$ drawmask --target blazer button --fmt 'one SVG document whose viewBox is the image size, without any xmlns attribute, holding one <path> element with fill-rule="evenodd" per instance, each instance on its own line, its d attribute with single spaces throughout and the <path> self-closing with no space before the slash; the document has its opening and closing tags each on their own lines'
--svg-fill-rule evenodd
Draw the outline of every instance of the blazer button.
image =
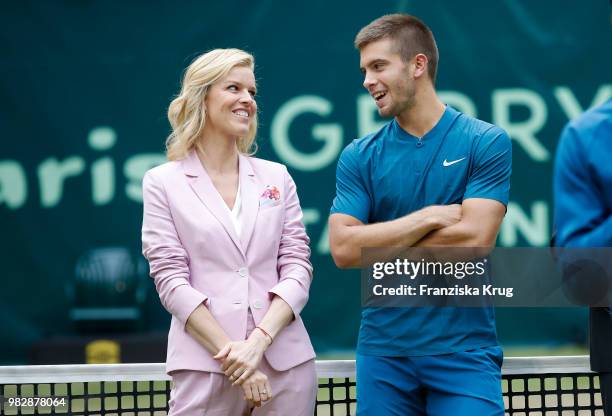
<svg viewBox="0 0 612 416">
<path fill-rule="evenodd" d="M 244 267 L 243 267 L 239 269 L 238 272 L 241 277 L 246 277 L 248 274 L 248 269 Z"/>
<path fill-rule="evenodd" d="M 259 300 L 255 300 L 257 301 L 254 301 L 253 306 L 255 309 L 262 309 L 263 307 L 263 302 Z"/>
</svg>

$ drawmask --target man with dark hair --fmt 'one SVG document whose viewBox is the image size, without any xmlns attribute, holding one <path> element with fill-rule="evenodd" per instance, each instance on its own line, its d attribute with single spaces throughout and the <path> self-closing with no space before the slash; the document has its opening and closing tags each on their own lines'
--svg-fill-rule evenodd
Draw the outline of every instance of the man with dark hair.
<svg viewBox="0 0 612 416">
<path fill-rule="evenodd" d="M 394 14 L 381 17 L 360 30 L 355 39 L 354 44 L 355 48 L 360 50 L 370 43 L 386 38 L 391 38 L 395 40 L 392 46 L 392 50 L 400 55 L 401 59 L 405 62 L 409 61 L 418 53 L 422 53 L 427 57 L 428 63 L 427 70 L 429 77 L 435 86 L 437 67 L 439 58 L 437 46 L 432 32 L 423 22 L 414 16 L 398 14 Z"/>
<path fill-rule="evenodd" d="M 396 14 L 381 17 L 363 28 L 356 37 L 355 44 L 360 53 L 360 64 L 364 77 L 363 85 L 374 99 L 380 116 L 392 116 L 393 120 L 376 132 L 354 141 L 345 148 L 338 162 L 336 193 L 329 221 L 331 252 L 336 263 L 340 268 L 360 267 L 362 247 L 493 247 L 508 202 L 511 167 L 511 143 L 506 133 L 500 128 L 465 115 L 442 103 L 434 90 L 438 53 L 432 32 L 423 22 L 412 16 Z M 493 309 L 489 307 L 477 308 L 433 307 L 407 308 L 368 308 L 363 309 L 357 349 L 357 411 L 359 415 L 406 415 L 467 416 L 504 415 L 501 389 L 502 352 L 497 342 Z"/>
<path fill-rule="evenodd" d="M 554 206 L 556 234 L 555 245 L 562 247 L 612 247 L 612 141 L 612 99 L 602 105 L 586 112 L 580 117 L 567 125 L 562 133 L 556 155 L 554 182 L 555 202 Z M 589 318 L 589 338 L 591 369 L 599 373 L 601 390 L 605 415 L 612 416 L 612 317 L 609 308 L 591 308 Z"/>
</svg>

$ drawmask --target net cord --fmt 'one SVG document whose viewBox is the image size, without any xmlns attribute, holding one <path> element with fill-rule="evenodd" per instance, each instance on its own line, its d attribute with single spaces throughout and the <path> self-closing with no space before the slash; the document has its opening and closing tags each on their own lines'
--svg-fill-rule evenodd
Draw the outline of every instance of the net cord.
<svg viewBox="0 0 612 416">
<path fill-rule="evenodd" d="M 0 366 L 0 384 L 57 383 L 84 382 L 169 380 L 172 378 L 165 373 L 165 363 L 145 363 L 143 364 L 91 364 L 55 365 Z M 509 357 L 504 359 L 502 371 L 503 375 L 538 374 L 557 374 L 590 373 L 589 356 L 545 356 L 543 357 Z M 355 378 L 355 360 L 317 360 L 316 364 L 317 378 Z"/>
</svg>

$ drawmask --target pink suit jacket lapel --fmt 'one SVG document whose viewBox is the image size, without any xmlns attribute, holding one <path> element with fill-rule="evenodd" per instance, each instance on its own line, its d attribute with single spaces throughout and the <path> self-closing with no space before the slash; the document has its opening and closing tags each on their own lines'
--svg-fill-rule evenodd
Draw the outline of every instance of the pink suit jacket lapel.
<svg viewBox="0 0 612 416">
<path fill-rule="evenodd" d="M 242 224 L 241 241 L 245 254 L 248 249 L 249 243 L 253 233 L 259 209 L 259 192 L 261 188 L 258 184 L 254 171 L 248 157 L 241 154 L 239 156 L 239 171 L 241 188 L 242 206 Z"/>
</svg>

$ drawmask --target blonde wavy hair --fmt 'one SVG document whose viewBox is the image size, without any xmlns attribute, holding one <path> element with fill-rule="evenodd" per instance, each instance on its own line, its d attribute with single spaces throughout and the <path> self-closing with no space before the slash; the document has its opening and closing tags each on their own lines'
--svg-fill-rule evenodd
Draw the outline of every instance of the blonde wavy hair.
<svg viewBox="0 0 612 416">
<path fill-rule="evenodd" d="M 199 139 L 205 127 L 206 113 L 205 100 L 210 86 L 227 75 L 234 66 L 246 66 L 254 71 L 254 57 L 250 54 L 239 49 L 214 49 L 196 58 L 186 70 L 181 85 L 180 93 L 170 104 L 168 110 L 168 118 L 171 125 L 172 131 L 166 140 L 166 155 L 169 160 L 179 160 L 185 158 L 191 150 L 200 146 Z M 252 155 L 256 150 L 257 115 L 255 114 L 246 136 L 238 139 L 238 150 L 242 153 Z"/>
</svg>

